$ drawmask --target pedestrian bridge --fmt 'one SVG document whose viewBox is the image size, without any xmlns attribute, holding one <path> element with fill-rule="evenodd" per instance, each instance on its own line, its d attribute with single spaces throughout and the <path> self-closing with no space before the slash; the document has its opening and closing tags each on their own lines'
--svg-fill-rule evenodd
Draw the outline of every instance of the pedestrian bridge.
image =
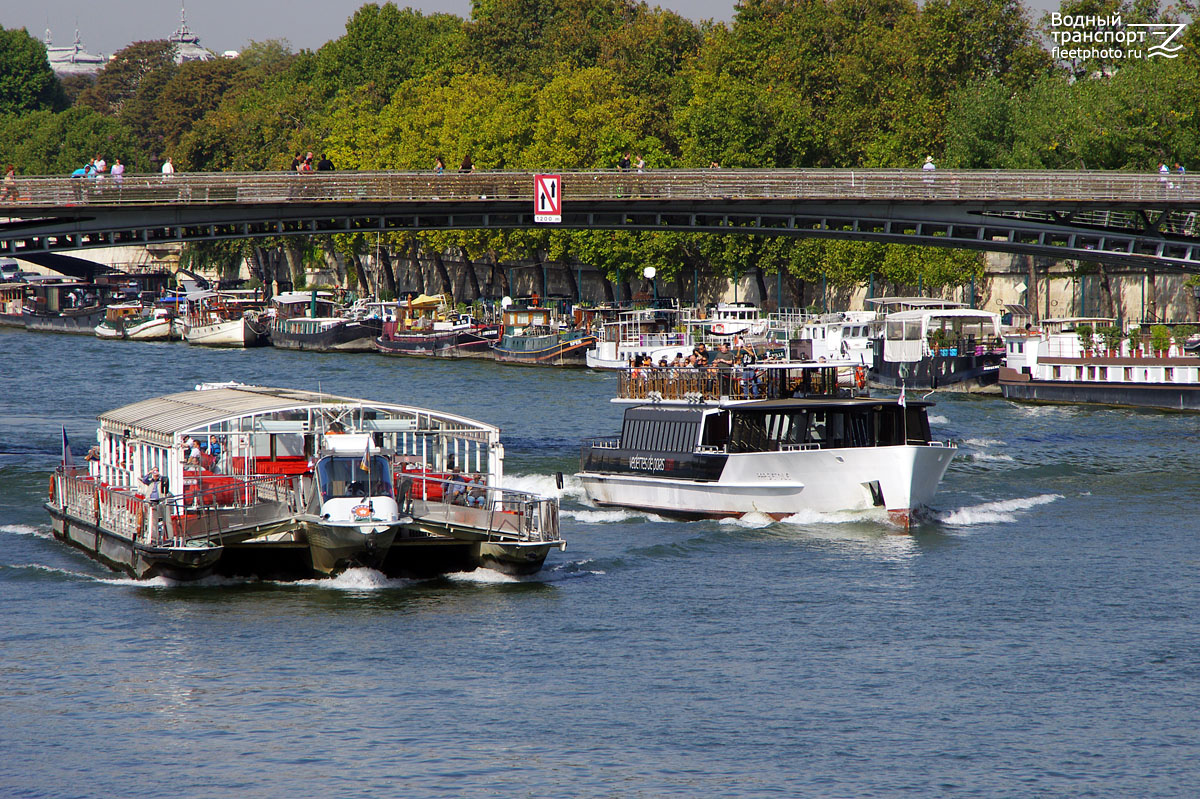
<svg viewBox="0 0 1200 799">
<path fill-rule="evenodd" d="M 952 247 L 1146 266 L 1200 269 L 1200 177 L 1117 172 L 806 169 L 802 170 L 713 170 L 561 172 L 562 221 L 551 226 L 534 221 L 534 172 L 421 173 L 403 172 L 251 173 L 186 173 L 87 178 L 31 177 L 18 179 L 16 198 L 0 198 L 0 256 L 69 251 L 86 248 L 288 235 L 533 227 L 790 235 Z"/>
</svg>

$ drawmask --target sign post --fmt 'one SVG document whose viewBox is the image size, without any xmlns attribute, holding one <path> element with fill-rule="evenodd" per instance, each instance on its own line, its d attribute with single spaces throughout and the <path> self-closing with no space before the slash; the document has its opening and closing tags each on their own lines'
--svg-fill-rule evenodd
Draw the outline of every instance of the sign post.
<svg viewBox="0 0 1200 799">
<path fill-rule="evenodd" d="M 539 223 L 550 223 L 557 224 L 562 222 L 562 200 L 560 175 L 534 175 L 534 222 Z"/>
</svg>

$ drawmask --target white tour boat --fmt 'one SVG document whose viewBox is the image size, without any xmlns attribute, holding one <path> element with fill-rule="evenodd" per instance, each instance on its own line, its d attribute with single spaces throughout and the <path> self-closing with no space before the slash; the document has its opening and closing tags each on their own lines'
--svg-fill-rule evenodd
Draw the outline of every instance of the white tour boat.
<svg viewBox="0 0 1200 799">
<path fill-rule="evenodd" d="M 183 337 L 188 344 L 201 346 L 243 348 L 267 343 L 267 326 L 259 316 L 260 307 L 257 303 L 215 292 L 206 291 L 197 293 L 189 292 L 187 296 L 188 306 L 183 321 Z"/>
<path fill-rule="evenodd" d="M 627 368 L 633 359 L 649 358 L 656 363 L 665 356 L 670 361 L 677 352 L 690 353 L 696 342 L 693 335 L 680 321 L 679 310 L 672 308 L 643 308 L 620 312 L 615 320 L 603 324 L 595 346 L 586 352 L 586 365 L 591 368 L 617 370 Z"/>
<path fill-rule="evenodd" d="M 354 565 L 374 567 L 389 575 L 416 576 L 489 567 L 516 573 L 537 571 L 551 548 L 560 547 L 557 501 L 503 488 L 503 451 L 498 428 L 462 417 L 415 407 L 287 389 L 221 384 L 134 403 L 102 414 L 96 443 L 83 468 L 75 468 L 67 457 L 51 479 L 47 504 L 55 536 L 111 567 L 139 578 L 160 575 L 189 580 L 211 573 L 284 579 L 328 575 Z"/>
<path fill-rule="evenodd" d="M 929 504 L 956 450 L 953 444 L 932 440 L 927 415 L 928 401 L 853 396 L 837 389 L 837 371 L 846 364 L 763 364 L 753 369 L 634 369 L 622 374 L 617 402 L 628 403 L 620 436 L 584 443 L 579 477 L 589 499 L 598 505 L 630 507 L 660 514 L 695 518 L 740 516 L 756 512 L 780 520 L 802 511 L 828 512 L 882 508 L 898 523 L 907 527 L 914 512 Z"/>
<path fill-rule="evenodd" d="M 872 365 L 874 356 L 874 341 L 881 333 L 881 324 L 878 313 L 874 311 L 847 311 L 826 314 L 807 320 L 799 330 L 799 340 L 809 342 L 808 359 L 818 361 L 823 358 L 827 360 L 850 360 L 856 364 L 868 367 Z"/>
</svg>

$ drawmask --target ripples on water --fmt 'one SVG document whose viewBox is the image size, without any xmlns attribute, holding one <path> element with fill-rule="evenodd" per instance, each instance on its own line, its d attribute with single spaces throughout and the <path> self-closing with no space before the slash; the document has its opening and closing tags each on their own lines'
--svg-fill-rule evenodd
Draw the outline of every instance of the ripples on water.
<svg viewBox="0 0 1200 799">
<path fill-rule="evenodd" d="M 1195 523 L 1197 416 L 1011 404 L 995 398 L 943 397 L 931 417 L 936 434 L 961 445 L 933 510 L 903 536 L 878 513 L 798 514 L 777 523 L 764 517 L 684 523 L 626 510 L 589 507 L 575 478 L 579 439 L 619 429 L 611 374 L 276 351 L 208 352 L 177 345 L 122 344 L 0 330 L 5 367 L 0 403 L 0 684 L 0 795 L 28 797 L 391 796 L 763 796 L 1190 796 L 1197 785 L 1198 603 Z M 391 580 L 361 568 L 332 579 L 281 583 L 221 579 L 192 584 L 126 580 L 52 540 L 40 505 L 63 423 L 80 453 L 94 435 L 96 413 L 117 405 L 226 378 L 436 406 L 503 426 L 512 484 L 561 497 L 566 553 L 552 553 L 543 572 L 520 580 L 487 571 L 428 580 Z"/>
</svg>

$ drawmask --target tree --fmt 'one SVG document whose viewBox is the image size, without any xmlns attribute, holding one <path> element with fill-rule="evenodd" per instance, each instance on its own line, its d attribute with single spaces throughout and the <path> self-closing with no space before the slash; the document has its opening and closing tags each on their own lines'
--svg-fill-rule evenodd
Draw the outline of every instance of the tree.
<svg viewBox="0 0 1200 799">
<path fill-rule="evenodd" d="M 61 84 L 50 68 L 44 44 L 28 34 L 25 29 L 7 29 L 0 27 L 0 114 L 40 110 L 60 110 L 67 105 Z"/>
<path fill-rule="evenodd" d="M 166 40 L 136 42 L 119 51 L 99 73 L 94 84 L 80 95 L 77 103 L 109 115 L 118 115 L 124 104 L 136 95 L 146 77 L 156 72 L 175 70 L 174 46 Z M 159 85 L 165 84 L 160 75 Z"/>
<path fill-rule="evenodd" d="M 368 86 L 385 98 L 390 98 L 405 81 L 431 74 L 449 75 L 461 70 L 465 43 L 461 19 L 448 14 L 425 15 L 410 8 L 398 9 L 394 3 L 388 2 L 381 6 L 373 3 L 364 4 L 347 23 L 345 35 L 327 44 L 316 55 L 312 84 L 322 97 L 330 98 L 337 94 Z"/>
</svg>

